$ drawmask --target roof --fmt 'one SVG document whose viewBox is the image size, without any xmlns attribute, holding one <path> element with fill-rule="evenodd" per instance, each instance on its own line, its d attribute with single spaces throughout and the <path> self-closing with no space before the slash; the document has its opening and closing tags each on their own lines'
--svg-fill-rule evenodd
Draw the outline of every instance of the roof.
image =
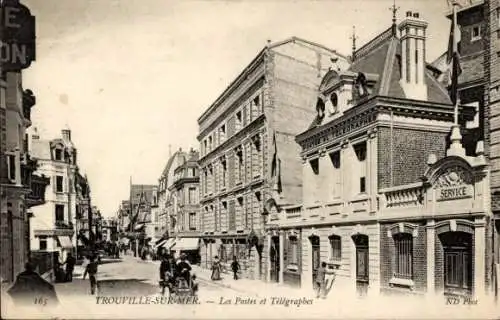
<svg viewBox="0 0 500 320">
<path fill-rule="evenodd" d="M 368 99 L 375 96 L 384 96 L 402 99 L 407 99 L 407 98 L 399 82 L 401 77 L 400 69 L 401 61 L 401 41 L 391 27 L 385 30 L 354 53 L 355 58 L 351 65 L 344 74 L 357 74 L 361 72 L 365 74 L 370 81 L 370 78 L 377 79 L 372 92 L 367 96 L 362 99 Z M 446 88 L 435 79 L 431 71 L 426 69 L 425 76 L 428 89 L 427 101 L 443 104 L 451 104 Z M 326 82 L 332 83 L 340 80 L 330 73 L 324 76 L 329 78 Z M 310 128 L 320 125 L 322 120 L 315 118 Z M 322 88 L 329 86 L 323 81 Z"/>
<path fill-rule="evenodd" d="M 300 42 L 305 44 L 314 46 L 325 50 L 335 54 L 343 58 L 347 59 L 347 57 L 339 53 L 335 50 L 329 48 L 320 44 L 310 41 L 294 36 L 289 38 L 278 42 L 270 43 L 266 46 L 262 48 L 259 52 L 254 58 L 240 74 L 233 80 L 213 103 L 202 114 L 198 119 L 198 125 L 204 120 L 206 116 L 212 112 L 227 96 L 231 94 L 232 91 L 236 89 L 241 82 L 244 81 L 246 75 L 254 69 L 255 65 L 258 65 L 258 63 L 264 56 L 264 52 L 269 49 L 271 49 L 290 43 Z"/>
</svg>

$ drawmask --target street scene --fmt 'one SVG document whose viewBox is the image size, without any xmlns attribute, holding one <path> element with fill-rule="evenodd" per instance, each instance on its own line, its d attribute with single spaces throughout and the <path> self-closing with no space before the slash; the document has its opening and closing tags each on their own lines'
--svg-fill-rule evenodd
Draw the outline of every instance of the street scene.
<svg viewBox="0 0 500 320">
<path fill-rule="evenodd" d="M 71 0 L 1 0 L 0 60 L 1 316 L 6 319 L 47 318 L 85 319 L 90 318 L 232 319 L 287 318 L 490 318 L 500 313 L 500 0 L 462 0 L 251 1 Z"/>
</svg>

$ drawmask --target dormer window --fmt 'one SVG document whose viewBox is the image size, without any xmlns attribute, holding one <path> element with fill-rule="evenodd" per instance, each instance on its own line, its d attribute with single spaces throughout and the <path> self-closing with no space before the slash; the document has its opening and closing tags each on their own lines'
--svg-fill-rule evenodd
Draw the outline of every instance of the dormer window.
<svg viewBox="0 0 500 320">
<path fill-rule="evenodd" d="M 332 115 L 338 112 L 338 95 L 335 93 L 331 93 L 329 101 L 330 99 L 331 106 L 330 110 L 329 110 Z"/>
<path fill-rule="evenodd" d="M 62 149 L 56 148 L 55 151 L 55 160 L 60 161 L 64 160 L 63 159 L 63 153 Z"/>
<path fill-rule="evenodd" d="M 325 105 L 324 101 L 320 98 L 318 98 L 316 106 L 317 115 L 319 119 L 325 118 L 324 117 L 325 113 Z"/>
</svg>

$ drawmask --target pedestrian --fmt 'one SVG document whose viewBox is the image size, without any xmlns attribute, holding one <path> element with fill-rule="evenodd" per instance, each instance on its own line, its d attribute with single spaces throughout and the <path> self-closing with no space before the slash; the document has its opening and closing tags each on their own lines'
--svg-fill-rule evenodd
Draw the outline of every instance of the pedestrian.
<svg viewBox="0 0 500 320">
<path fill-rule="evenodd" d="M 15 304 L 32 306 L 34 303 L 38 303 L 44 306 L 54 306 L 59 304 L 59 303 L 55 289 L 53 285 L 44 279 L 34 270 L 34 266 L 28 261 L 25 265 L 25 270 L 17 275 L 16 279 L 12 287 L 7 292 L 13 300 Z"/>
<path fill-rule="evenodd" d="M 327 294 L 326 289 L 326 275 L 328 275 L 333 274 L 327 270 L 327 266 L 326 262 L 323 261 L 317 271 L 316 276 L 315 283 L 316 281 L 316 298 L 321 298 L 325 299 Z"/>
<path fill-rule="evenodd" d="M 87 274 L 89 275 L 90 286 L 91 290 L 91 294 L 94 295 L 97 287 L 97 282 L 96 275 L 98 270 L 98 266 L 94 256 L 90 256 L 90 261 L 85 270 L 83 276 L 84 280 Z"/>
<path fill-rule="evenodd" d="M 221 280 L 220 274 L 221 272 L 221 265 L 218 256 L 215 256 L 212 265 L 212 269 L 211 280 L 215 281 L 217 280 Z"/>
<path fill-rule="evenodd" d="M 182 253 L 179 259 L 176 264 L 176 270 L 177 276 L 184 278 L 189 284 L 190 281 L 190 273 L 192 269 L 192 268 L 184 253 Z"/>
<path fill-rule="evenodd" d="M 170 257 L 166 256 L 168 255 L 163 255 L 161 264 L 160 265 L 160 284 L 162 288 L 162 295 L 164 295 L 166 286 L 167 287 L 169 287 L 169 293 L 171 290 L 171 286 L 173 274 L 171 273 L 172 269 Z"/>
<path fill-rule="evenodd" d="M 72 255 L 71 253 L 68 253 L 66 260 L 64 263 L 65 265 L 65 271 L 66 281 L 68 282 L 72 282 L 73 273 L 75 264 L 76 264 L 76 260 Z"/>
<path fill-rule="evenodd" d="M 233 256 L 233 262 L 231 264 L 231 268 L 233 272 L 233 278 L 234 280 L 238 280 L 238 273 L 240 269 L 240 266 L 237 260 L 236 256 Z"/>
</svg>

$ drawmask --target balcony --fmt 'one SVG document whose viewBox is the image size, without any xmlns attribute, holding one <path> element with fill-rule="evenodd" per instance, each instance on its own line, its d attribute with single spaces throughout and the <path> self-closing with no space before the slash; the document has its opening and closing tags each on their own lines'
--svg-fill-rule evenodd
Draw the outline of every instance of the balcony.
<svg viewBox="0 0 500 320">
<path fill-rule="evenodd" d="M 54 225 L 56 229 L 73 229 L 73 223 L 70 221 L 56 220 Z"/>
<path fill-rule="evenodd" d="M 423 183 L 415 183 L 396 187 L 388 188 L 380 190 L 378 207 L 381 213 L 386 216 L 399 215 L 404 212 L 416 215 L 417 214 L 422 214 L 425 210 L 425 204 L 426 192 Z"/>
</svg>

